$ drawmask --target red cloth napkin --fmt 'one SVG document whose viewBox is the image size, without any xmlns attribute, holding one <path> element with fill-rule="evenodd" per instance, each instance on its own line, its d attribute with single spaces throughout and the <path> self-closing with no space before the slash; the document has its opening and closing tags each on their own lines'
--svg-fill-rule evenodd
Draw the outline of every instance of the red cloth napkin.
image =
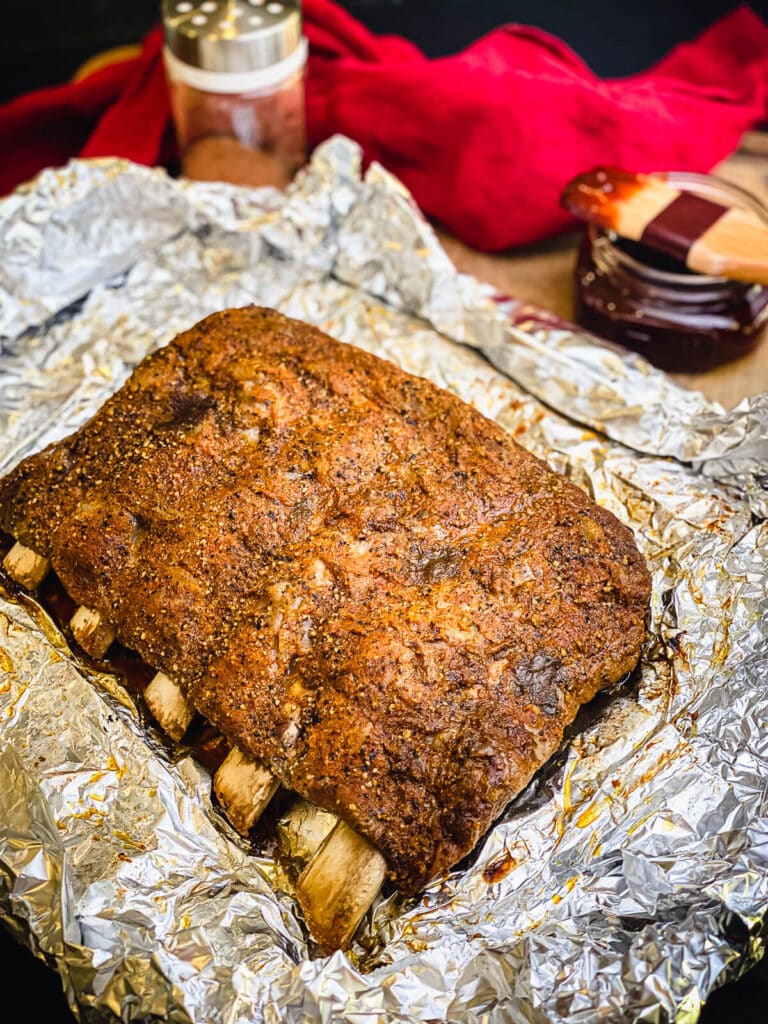
<svg viewBox="0 0 768 1024">
<path fill-rule="evenodd" d="M 367 159 L 377 159 L 403 180 L 423 209 L 472 246 L 486 250 L 499 250 L 556 233 L 572 223 L 557 201 L 562 187 L 571 177 L 597 164 L 615 164 L 633 170 L 707 170 L 737 147 L 741 134 L 766 116 L 768 100 L 768 26 L 746 6 L 738 8 L 690 43 L 680 46 L 650 71 L 618 80 L 600 80 L 563 42 L 535 28 L 507 24 L 455 56 L 429 61 L 414 45 L 396 37 L 375 36 L 330 0 L 303 0 L 306 31 L 310 44 L 306 116 L 312 145 L 339 131 L 361 142 Z M 173 144 L 161 58 L 162 33 L 157 28 L 146 38 L 141 57 L 100 70 L 79 83 L 39 91 L 0 106 L 0 195 L 45 166 L 62 163 L 70 156 L 120 155 L 148 165 L 173 159 Z"/>
</svg>

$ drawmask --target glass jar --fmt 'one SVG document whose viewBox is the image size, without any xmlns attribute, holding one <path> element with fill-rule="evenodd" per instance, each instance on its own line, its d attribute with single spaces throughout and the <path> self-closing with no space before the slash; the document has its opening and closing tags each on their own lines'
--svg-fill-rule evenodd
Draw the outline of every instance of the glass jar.
<svg viewBox="0 0 768 1024">
<path fill-rule="evenodd" d="M 183 174 L 199 179 L 228 181 L 240 184 L 285 186 L 305 160 L 304 70 L 307 56 L 307 41 L 302 37 L 300 6 L 292 0 L 163 0 L 165 39 L 164 57 Z"/>
<path fill-rule="evenodd" d="M 701 372 L 745 355 L 757 345 L 760 329 L 768 318 L 768 288 L 690 272 L 684 265 L 641 244 L 622 239 L 591 224 L 581 246 L 576 265 L 575 298 L 577 322 L 595 334 L 637 351 L 661 369 L 682 372 Z M 688 191 L 725 206 L 745 209 L 756 213 L 768 226 L 768 210 L 757 198 L 739 187 L 713 177 L 683 172 L 665 174 L 666 182 L 681 191 Z"/>
</svg>

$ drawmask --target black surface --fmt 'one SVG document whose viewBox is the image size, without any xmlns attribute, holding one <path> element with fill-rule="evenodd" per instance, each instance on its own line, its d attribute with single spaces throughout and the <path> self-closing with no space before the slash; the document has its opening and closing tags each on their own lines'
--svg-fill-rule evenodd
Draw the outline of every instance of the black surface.
<svg viewBox="0 0 768 1024">
<path fill-rule="evenodd" d="M 396 32 L 410 37 L 432 56 L 455 51 L 506 20 L 534 24 L 564 38 L 598 74 L 618 77 L 638 71 L 655 61 L 677 42 L 690 38 L 736 4 L 715 0 L 692 0 L 686 3 L 657 0 L 587 2 L 542 0 L 348 0 L 343 4 L 377 32 Z M 157 21 L 158 2 L 149 0 L 46 0 L 25 4 L 7 0 L 2 6 L 3 30 L 0 34 L 0 102 L 26 91 L 66 80 L 86 58 L 103 49 L 136 41 Z M 72 1024 L 57 975 L 21 947 L 0 927 L 0 1024 L 23 1024 L 40 1021 L 50 1024 Z M 703 1024 L 729 1024 L 736 1020 L 762 1021 L 768 1018 L 768 965 L 765 961 L 743 979 L 713 994 L 701 1018 Z M 763 0 L 752 7 L 768 18 L 768 0 Z"/>
<path fill-rule="evenodd" d="M 70 1012 L 64 997 L 59 975 L 23 947 L 0 925 L 0 1023 L 5 1024 L 31 1024 L 38 1021 L 47 1024 L 73 1024 L 75 1019 Z"/>
<path fill-rule="evenodd" d="M 18 944 L 0 927 L 0 985 L 3 995 L 0 1004 L 0 1024 L 28 1024 L 39 1021 L 48 1024 L 76 1024 L 64 998 L 58 975 Z M 700 1018 L 701 1024 L 733 1024 L 740 1019 L 751 1024 L 758 1024 L 768 1018 L 768 967 L 764 961 L 738 982 L 725 986 L 712 995 Z"/>
</svg>

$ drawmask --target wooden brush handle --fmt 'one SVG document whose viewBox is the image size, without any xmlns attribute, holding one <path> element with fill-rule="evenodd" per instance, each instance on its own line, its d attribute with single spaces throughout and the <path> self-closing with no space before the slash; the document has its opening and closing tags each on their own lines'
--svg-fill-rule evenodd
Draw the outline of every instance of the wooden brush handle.
<svg viewBox="0 0 768 1024">
<path fill-rule="evenodd" d="M 561 198 L 562 205 L 577 216 L 676 259 L 697 273 L 768 285 L 768 226 L 753 212 L 719 204 L 692 192 L 678 190 L 661 177 L 631 173 L 613 168 L 599 167 L 572 180 L 566 187 Z"/>
<path fill-rule="evenodd" d="M 686 260 L 687 266 L 698 273 L 723 276 L 731 279 L 768 286 L 768 228 L 754 215 L 746 211 L 731 208 L 710 227 L 691 245 Z"/>
</svg>

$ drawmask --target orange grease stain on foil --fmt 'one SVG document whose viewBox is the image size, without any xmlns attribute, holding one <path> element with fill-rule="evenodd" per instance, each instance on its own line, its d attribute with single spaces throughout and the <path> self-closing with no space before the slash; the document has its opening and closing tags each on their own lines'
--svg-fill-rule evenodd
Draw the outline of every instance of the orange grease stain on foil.
<svg viewBox="0 0 768 1024">
<path fill-rule="evenodd" d="M 587 827 L 595 821 L 600 814 L 602 809 L 610 803 L 610 797 L 593 803 L 576 819 L 575 824 L 577 828 L 582 829 Z"/>
<path fill-rule="evenodd" d="M 519 861 L 508 852 L 506 852 L 486 866 L 483 872 L 483 878 L 486 883 L 491 884 L 497 883 L 504 879 L 511 871 L 519 865 Z"/>
<path fill-rule="evenodd" d="M 578 881 L 578 876 L 573 876 L 567 880 L 564 886 L 565 891 L 569 893 L 574 889 Z M 555 893 L 551 898 L 553 903 L 556 905 L 562 902 L 563 896 L 559 893 Z"/>
</svg>

